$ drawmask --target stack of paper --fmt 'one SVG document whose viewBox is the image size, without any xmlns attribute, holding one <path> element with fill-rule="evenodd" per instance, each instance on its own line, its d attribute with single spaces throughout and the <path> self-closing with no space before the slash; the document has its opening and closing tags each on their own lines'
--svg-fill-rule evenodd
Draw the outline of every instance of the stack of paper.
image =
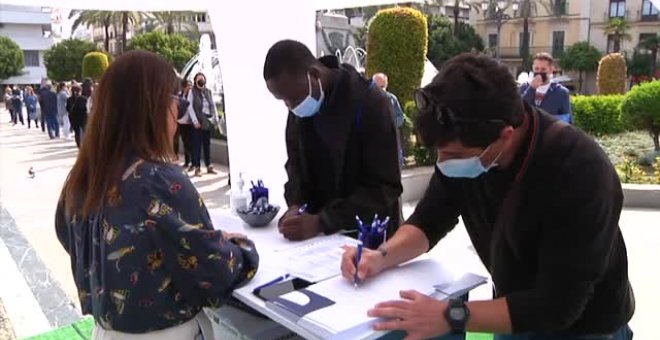
<svg viewBox="0 0 660 340">
<path fill-rule="evenodd" d="M 340 265 L 343 252 L 342 245 L 355 245 L 357 241 L 349 237 L 342 235 L 336 234 L 330 236 L 314 239 L 299 246 L 282 251 L 278 255 L 286 257 L 286 269 L 289 274 L 309 282 L 315 283 L 340 275 L 341 273 Z"/>
</svg>

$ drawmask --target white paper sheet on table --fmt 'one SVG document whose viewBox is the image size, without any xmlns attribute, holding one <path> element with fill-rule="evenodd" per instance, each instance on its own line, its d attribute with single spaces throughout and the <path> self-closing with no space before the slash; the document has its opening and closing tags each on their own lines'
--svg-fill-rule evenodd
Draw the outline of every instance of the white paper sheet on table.
<svg viewBox="0 0 660 340">
<path fill-rule="evenodd" d="M 344 235 L 336 234 L 334 235 L 320 237 L 304 242 L 295 247 L 278 252 L 278 256 L 282 256 L 286 258 L 286 268 L 288 273 L 294 276 L 310 282 L 319 282 L 341 274 L 340 265 L 343 252 L 342 245 L 356 245 L 356 240 Z"/>
</svg>

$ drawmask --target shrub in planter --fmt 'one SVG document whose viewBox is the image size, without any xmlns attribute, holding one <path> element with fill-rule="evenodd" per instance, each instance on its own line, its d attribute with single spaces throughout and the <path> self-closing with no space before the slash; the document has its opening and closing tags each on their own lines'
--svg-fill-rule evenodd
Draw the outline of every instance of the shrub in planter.
<svg viewBox="0 0 660 340">
<path fill-rule="evenodd" d="M 370 76 L 379 72 L 387 74 L 389 78 L 389 91 L 393 93 L 404 103 L 412 99 L 413 93 L 420 85 L 423 74 L 428 41 L 427 19 L 421 12 L 415 9 L 404 7 L 396 7 L 379 11 L 370 24 L 368 31 L 366 72 Z"/>
<path fill-rule="evenodd" d="M 626 87 L 627 72 L 626 61 L 622 54 L 618 53 L 612 53 L 605 56 L 600 60 L 597 75 L 597 81 L 599 93 L 604 95 L 609 94 L 621 94 L 625 93 Z"/>
<path fill-rule="evenodd" d="M 656 153 L 660 150 L 660 80 L 643 83 L 632 88 L 625 97 L 622 104 L 622 119 L 634 127 L 639 129 L 643 129 L 649 132 L 653 140 Z"/>
<path fill-rule="evenodd" d="M 109 62 L 108 57 L 105 53 L 101 52 L 90 52 L 85 55 L 83 59 L 82 70 L 82 78 L 91 78 L 95 81 L 100 80 L 103 74 L 109 66 Z"/>
<path fill-rule="evenodd" d="M 593 135 L 604 135 L 618 133 L 625 131 L 625 127 L 620 118 L 621 114 L 621 104 L 624 98 L 624 95 L 595 95 L 593 96 L 575 96 L 571 98 L 571 102 L 573 111 L 575 125 L 587 132 Z"/>
</svg>

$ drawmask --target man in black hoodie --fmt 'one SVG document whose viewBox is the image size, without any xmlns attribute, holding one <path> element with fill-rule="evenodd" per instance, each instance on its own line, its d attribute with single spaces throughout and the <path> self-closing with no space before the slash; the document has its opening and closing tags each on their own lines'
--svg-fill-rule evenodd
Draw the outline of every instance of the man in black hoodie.
<svg viewBox="0 0 660 340">
<path fill-rule="evenodd" d="M 365 79 L 350 65 L 339 64 L 335 57 L 324 57 L 317 60 L 305 45 L 297 41 L 283 40 L 272 46 L 266 57 L 264 68 L 264 78 L 270 92 L 278 99 L 283 100 L 289 112 L 286 130 L 288 160 L 285 165 L 289 180 L 285 185 L 285 196 L 289 209 L 279 221 L 279 229 L 286 239 L 304 240 L 322 233 L 330 234 L 343 229 L 356 229 L 355 216 L 359 215 L 364 220 L 370 220 L 376 214 L 390 217 L 390 233 L 400 220 L 399 198 L 402 191 L 396 131 L 392 117 L 392 108 L 386 95 L 369 81 Z M 299 209 L 306 205 L 307 211 L 299 214 Z"/>
</svg>

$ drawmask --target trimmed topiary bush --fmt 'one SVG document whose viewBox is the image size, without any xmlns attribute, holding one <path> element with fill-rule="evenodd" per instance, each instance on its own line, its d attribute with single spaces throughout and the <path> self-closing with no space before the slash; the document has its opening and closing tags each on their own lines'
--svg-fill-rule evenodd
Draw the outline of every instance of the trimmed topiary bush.
<svg viewBox="0 0 660 340">
<path fill-rule="evenodd" d="M 656 152 L 660 151 L 660 80 L 643 83 L 632 88 L 625 97 L 622 104 L 622 119 L 633 127 L 648 131 L 653 139 L 655 150 Z"/>
<path fill-rule="evenodd" d="M 575 96 L 570 99 L 572 103 L 574 124 L 590 134 L 598 136 L 603 135 L 619 133 L 625 131 L 626 129 L 620 118 L 621 114 L 621 104 L 624 98 L 624 95 L 597 95 L 593 96 Z"/>
<path fill-rule="evenodd" d="M 109 61 L 107 55 L 102 52 L 90 52 L 84 56 L 83 60 L 82 69 L 82 77 L 85 78 L 89 77 L 96 81 L 100 80 L 100 79 L 109 65 Z"/>
<path fill-rule="evenodd" d="M 624 94 L 626 89 L 627 70 L 626 61 L 622 54 L 618 53 L 612 53 L 605 56 L 600 60 L 597 75 L 597 81 L 599 93 L 604 95 L 611 94 Z"/>
<path fill-rule="evenodd" d="M 389 90 L 397 96 L 402 103 L 412 100 L 414 90 L 420 86 L 423 73 L 428 41 L 427 18 L 419 11 L 411 8 L 397 7 L 379 11 L 370 24 L 368 32 L 367 49 L 367 60 L 366 71 L 369 76 L 379 72 L 387 74 L 389 78 Z"/>
</svg>

